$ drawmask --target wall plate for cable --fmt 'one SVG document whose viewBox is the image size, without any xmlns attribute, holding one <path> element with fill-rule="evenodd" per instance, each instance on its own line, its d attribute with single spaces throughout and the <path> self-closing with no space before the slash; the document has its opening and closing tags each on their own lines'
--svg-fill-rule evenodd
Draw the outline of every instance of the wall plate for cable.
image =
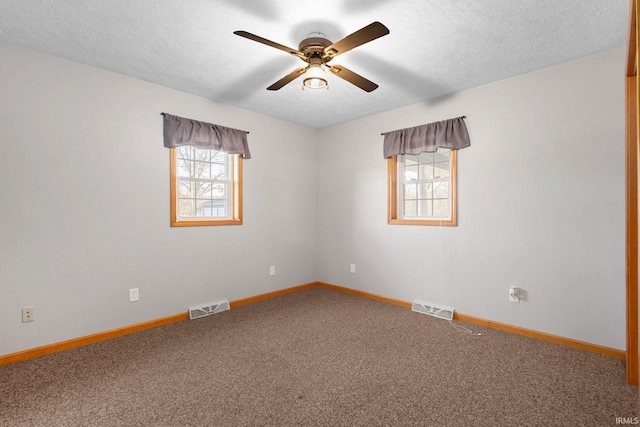
<svg viewBox="0 0 640 427">
<path fill-rule="evenodd" d="M 412 311 L 413 311 L 448 320 L 453 320 L 454 312 L 454 308 L 452 307 L 432 303 L 424 301 L 415 300 L 412 305 Z"/>
<path fill-rule="evenodd" d="M 188 308 L 189 313 L 189 317 L 191 320 L 229 310 L 230 306 L 229 301 L 225 299 L 221 301 Z"/>
<path fill-rule="evenodd" d="M 35 307 L 31 306 L 29 307 L 23 307 L 22 310 L 22 323 L 31 322 L 35 321 L 35 316 L 34 318 L 35 312 Z"/>
</svg>

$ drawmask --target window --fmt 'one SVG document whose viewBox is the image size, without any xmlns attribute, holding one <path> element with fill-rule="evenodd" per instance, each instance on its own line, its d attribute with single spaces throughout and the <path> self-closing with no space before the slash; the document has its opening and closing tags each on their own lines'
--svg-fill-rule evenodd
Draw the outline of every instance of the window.
<svg viewBox="0 0 640 427">
<path fill-rule="evenodd" d="M 422 153 L 418 155 L 398 155 L 388 158 L 388 224 L 457 226 L 456 185 L 457 150 L 440 149 L 434 153 Z"/>
<path fill-rule="evenodd" d="M 210 149 L 200 149 L 193 146 L 182 146 L 171 149 L 171 226 L 242 225 L 242 159 L 239 154 L 234 155 Z"/>
</svg>

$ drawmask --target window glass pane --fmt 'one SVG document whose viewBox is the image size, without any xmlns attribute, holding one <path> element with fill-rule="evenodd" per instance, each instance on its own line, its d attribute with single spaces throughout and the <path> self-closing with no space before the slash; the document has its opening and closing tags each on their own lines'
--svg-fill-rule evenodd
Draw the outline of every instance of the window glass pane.
<svg viewBox="0 0 640 427">
<path fill-rule="evenodd" d="M 228 154 L 222 151 L 214 151 L 216 152 L 212 152 L 211 159 L 212 162 L 217 163 L 226 163 L 228 156 Z"/>
<path fill-rule="evenodd" d="M 209 162 L 211 159 L 210 149 L 205 149 L 195 148 L 194 146 L 194 160 L 204 161 L 205 162 Z"/>
<path fill-rule="evenodd" d="M 195 183 L 196 189 L 196 197 L 200 199 L 211 199 L 212 197 L 212 183 L 208 182 L 197 182 L 199 183 Z"/>
<path fill-rule="evenodd" d="M 433 153 L 433 162 L 449 162 L 450 156 L 450 150 L 446 149 L 440 149 L 435 153 Z"/>
<path fill-rule="evenodd" d="M 409 166 L 405 166 L 404 179 L 406 181 L 410 181 L 417 180 L 418 178 L 418 170 L 419 166 L 417 165 L 413 165 Z"/>
<path fill-rule="evenodd" d="M 448 199 L 449 197 L 449 183 L 447 182 L 434 182 L 433 185 L 433 196 L 431 197 L 438 199 Z"/>
<path fill-rule="evenodd" d="M 179 215 L 182 217 L 193 217 L 195 214 L 195 207 L 194 200 L 192 199 L 179 199 L 179 207 L 178 205 Z"/>
<path fill-rule="evenodd" d="M 419 162 L 423 164 L 426 164 L 433 163 L 434 159 L 434 153 L 428 153 L 424 152 L 419 155 Z"/>
<path fill-rule="evenodd" d="M 404 161 L 405 165 L 409 166 L 410 165 L 414 165 L 418 163 L 419 161 L 419 156 L 415 155 L 410 155 L 406 154 L 408 155 L 404 155 Z"/>
<path fill-rule="evenodd" d="M 415 200 L 405 200 L 404 205 L 404 215 L 407 216 L 416 216 L 417 214 L 417 201 Z"/>
<path fill-rule="evenodd" d="M 187 146 L 183 146 L 181 147 L 177 147 L 176 149 L 177 157 L 180 159 L 190 159 L 194 156 L 192 156 L 193 147 Z"/>
<path fill-rule="evenodd" d="M 192 172 L 194 167 L 193 162 L 188 158 L 182 158 L 178 157 L 177 162 L 177 176 L 186 177 L 190 177 L 194 174 Z"/>
<path fill-rule="evenodd" d="M 194 162 L 195 168 L 194 177 L 197 178 L 210 179 L 211 177 L 211 167 L 210 169 L 211 164 L 207 162 L 196 161 L 195 164 Z"/>
<path fill-rule="evenodd" d="M 448 217 L 450 216 L 450 212 L 449 201 L 447 200 L 434 200 L 433 203 L 433 215 L 437 217 Z"/>
<path fill-rule="evenodd" d="M 417 197 L 417 184 L 408 184 L 404 186 L 404 198 L 408 200 L 409 199 L 416 199 Z"/>
<path fill-rule="evenodd" d="M 417 201 L 417 212 L 416 216 L 425 217 L 431 216 L 432 214 L 432 200 L 430 199 L 422 199 Z"/>
<path fill-rule="evenodd" d="M 186 180 L 180 180 L 179 183 L 179 198 L 186 198 L 193 197 L 192 184 L 194 184 L 190 181 Z"/>
<path fill-rule="evenodd" d="M 433 183 L 422 183 L 417 185 L 417 193 L 416 197 L 420 199 L 434 198 L 433 197 L 432 193 L 433 189 Z"/>
<path fill-rule="evenodd" d="M 227 178 L 226 173 L 226 168 L 225 164 L 212 163 L 211 168 L 211 178 L 214 179 L 222 180 Z"/>
<path fill-rule="evenodd" d="M 419 179 L 430 179 L 434 177 L 434 169 L 432 164 L 422 164 L 418 167 L 419 173 Z"/>
<path fill-rule="evenodd" d="M 448 162 L 440 162 L 434 164 L 434 172 L 433 176 L 437 178 L 449 177 L 450 175 L 450 163 Z"/>
<path fill-rule="evenodd" d="M 216 183 L 212 185 L 212 196 L 210 196 L 214 199 L 226 199 L 227 194 L 226 189 L 227 185 L 220 183 Z"/>
<path fill-rule="evenodd" d="M 209 217 L 222 217 L 226 216 L 226 200 L 213 200 L 215 201 L 207 200 L 198 200 L 198 216 Z"/>
</svg>

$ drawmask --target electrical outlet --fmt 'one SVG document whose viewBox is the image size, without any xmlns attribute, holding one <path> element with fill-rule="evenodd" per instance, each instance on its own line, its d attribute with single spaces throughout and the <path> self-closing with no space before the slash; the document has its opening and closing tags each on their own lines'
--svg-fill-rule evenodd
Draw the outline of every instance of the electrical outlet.
<svg viewBox="0 0 640 427">
<path fill-rule="evenodd" d="M 519 303 L 520 301 L 520 289 L 515 286 L 511 286 L 509 290 L 509 302 L 515 303 Z"/>
<path fill-rule="evenodd" d="M 276 270 L 275 266 L 270 266 L 269 271 L 270 276 L 274 276 L 276 274 Z"/>
<path fill-rule="evenodd" d="M 137 288 L 131 288 L 133 289 L 129 289 L 129 302 L 134 302 L 139 300 L 139 289 Z"/>
<path fill-rule="evenodd" d="M 356 273 L 356 268 L 355 264 L 350 264 L 350 272 L 354 274 Z"/>
<path fill-rule="evenodd" d="M 31 322 L 35 320 L 34 316 L 35 312 L 35 307 L 31 306 L 29 307 L 23 307 L 22 310 L 22 323 Z"/>
</svg>

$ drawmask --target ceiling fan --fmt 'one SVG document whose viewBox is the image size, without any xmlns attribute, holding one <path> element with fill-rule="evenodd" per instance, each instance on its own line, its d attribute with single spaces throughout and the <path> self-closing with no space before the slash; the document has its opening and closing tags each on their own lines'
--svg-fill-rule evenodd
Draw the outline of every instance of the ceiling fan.
<svg viewBox="0 0 640 427">
<path fill-rule="evenodd" d="M 332 59 L 354 48 L 386 35 L 390 33 L 388 28 L 379 22 L 374 22 L 334 43 L 324 37 L 323 33 L 313 33 L 300 42 L 298 50 L 296 50 L 245 31 L 234 31 L 235 34 L 284 51 L 298 57 L 309 65 L 299 68 L 290 73 L 267 88 L 267 90 L 277 90 L 304 74 L 303 88 L 318 89 L 324 88 L 328 89 L 328 84 L 324 70 L 326 68 L 335 75 L 368 92 L 375 90 L 378 85 L 350 70 L 343 66 L 328 64 Z"/>
</svg>

